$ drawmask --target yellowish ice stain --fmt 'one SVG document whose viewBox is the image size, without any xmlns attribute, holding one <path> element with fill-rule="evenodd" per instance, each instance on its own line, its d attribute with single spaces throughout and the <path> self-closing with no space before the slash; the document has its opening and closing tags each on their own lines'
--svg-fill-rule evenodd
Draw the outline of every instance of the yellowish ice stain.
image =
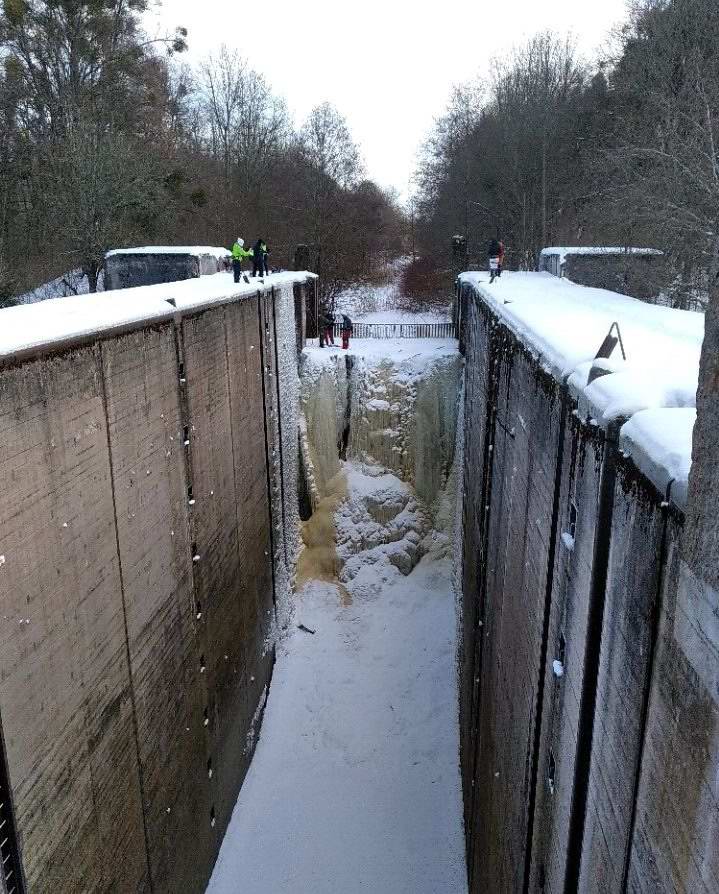
<svg viewBox="0 0 719 894">
<path fill-rule="evenodd" d="M 297 576 L 297 591 L 300 592 L 305 585 L 313 580 L 332 584 L 338 589 L 342 606 L 349 606 L 352 602 L 351 596 L 338 577 L 341 565 L 337 552 L 336 541 L 337 534 L 335 522 L 335 514 L 339 506 L 347 497 L 347 482 L 345 472 L 341 471 L 327 483 L 327 494 L 319 503 L 310 519 L 302 523 L 301 532 L 303 548 L 299 558 Z"/>
</svg>

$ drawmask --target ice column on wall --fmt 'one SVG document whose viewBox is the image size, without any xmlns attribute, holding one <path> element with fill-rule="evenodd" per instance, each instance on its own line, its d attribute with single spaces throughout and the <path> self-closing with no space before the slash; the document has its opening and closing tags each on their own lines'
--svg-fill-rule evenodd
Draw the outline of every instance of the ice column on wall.
<svg viewBox="0 0 719 894">
<path fill-rule="evenodd" d="M 457 403 L 461 371 L 461 359 L 453 343 L 417 342 L 399 349 L 394 342 L 378 342 L 345 354 L 328 353 L 324 356 L 316 349 L 304 352 L 302 367 L 302 406 L 307 424 L 312 485 L 322 497 L 327 483 L 338 471 L 340 454 L 349 459 L 376 462 L 413 486 L 423 502 L 437 512 L 441 495 L 451 476 L 455 451 Z"/>
<path fill-rule="evenodd" d="M 320 355 L 318 350 L 304 352 L 301 362 L 301 400 L 303 416 L 302 428 L 306 446 L 305 463 L 309 489 L 314 503 L 327 495 L 327 484 L 339 471 L 339 442 L 343 433 L 346 415 L 348 386 L 346 357 L 335 354 L 327 356 Z"/>
<path fill-rule="evenodd" d="M 288 626 L 291 614 L 291 590 L 299 548 L 298 468 L 299 385 L 293 289 L 291 284 L 279 288 L 275 294 L 274 330 L 271 335 L 276 341 L 278 367 L 276 381 L 279 412 L 274 434 L 276 441 L 270 451 L 272 458 L 279 466 L 277 473 L 281 481 L 279 492 L 273 491 L 274 518 L 282 519 L 281 530 L 275 524 L 276 544 L 276 600 L 277 622 L 280 630 Z"/>
</svg>

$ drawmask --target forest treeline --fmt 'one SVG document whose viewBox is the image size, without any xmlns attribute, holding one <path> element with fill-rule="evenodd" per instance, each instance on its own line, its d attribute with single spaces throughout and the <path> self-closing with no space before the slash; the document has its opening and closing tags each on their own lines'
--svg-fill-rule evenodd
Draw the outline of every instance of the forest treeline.
<svg viewBox="0 0 719 894">
<path fill-rule="evenodd" d="M 668 253 L 676 271 L 673 299 L 681 306 L 716 282 L 719 265 L 719 23 L 717 0 L 643 0 L 631 4 L 630 18 L 602 62 L 592 68 L 579 60 L 572 42 L 550 34 L 539 35 L 507 58 L 494 63 L 489 79 L 459 87 L 422 151 L 416 206 L 420 238 L 424 247 L 448 246 L 452 234 L 467 235 L 470 253 L 480 257 L 487 240 L 499 236 L 507 243 L 510 267 L 534 270 L 540 248 L 552 245 L 632 245 L 656 247 Z"/>
<path fill-rule="evenodd" d="M 341 114 L 327 103 L 315 108 L 301 127 L 295 128 L 282 98 L 240 55 L 223 47 L 194 69 L 183 63 L 188 36 L 184 28 L 151 40 L 141 26 L 150 0 L 0 0 L 0 301 L 73 269 L 82 269 L 94 291 L 106 249 L 141 244 L 230 245 L 239 234 L 247 241 L 262 237 L 270 244 L 272 265 L 289 267 L 297 244 L 311 245 L 311 257 L 320 261 L 323 287 L 328 293 L 367 274 L 379 253 L 400 253 L 405 221 L 395 199 L 364 176 L 359 151 Z"/>
</svg>

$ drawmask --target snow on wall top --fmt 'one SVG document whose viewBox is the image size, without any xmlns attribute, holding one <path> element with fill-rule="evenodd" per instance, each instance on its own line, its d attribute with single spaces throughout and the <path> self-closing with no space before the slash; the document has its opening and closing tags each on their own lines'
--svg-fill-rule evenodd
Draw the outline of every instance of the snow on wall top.
<svg viewBox="0 0 719 894">
<path fill-rule="evenodd" d="M 704 317 L 701 313 L 656 306 L 609 291 L 581 286 L 545 273 L 506 273 L 490 287 L 485 273 L 462 273 L 460 281 L 472 285 L 479 296 L 503 319 L 511 330 L 535 353 L 544 367 L 557 381 L 567 382 L 582 410 L 605 426 L 618 419 L 638 420 L 635 426 L 622 428 L 622 436 L 627 435 L 627 452 L 638 456 L 650 478 L 661 487 L 671 479 L 686 480 L 691 460 L 691 432 L 695 410 L 700 356 L 704 333 Z M 624 361 L 618 345 L 609 360 L 593 361 L 613 322 L 618 322 L 628 360 Z M 588 385 L 589 372 L 596 365 L 605 373 Z M 644 411 L 660 412 L 658 416 L 643 417 Z"/>
<path fill-rule="evenodd" d="M 200 256 L 205 255 L 212 255 L 219 259 L 230 256 L 231 252 L 228 249 L 220 247 L 196 246 L 145 246 L 111 250 L 106 253 L 105 257 L 128 254 L 163 254 L 186 255 Z"/>
<path fill-rule="evenodd" d="M 626 254 L 641 255 L 663 255 L 662 251 L 653 248 L 631 247 L 614 247 L 594 246 L 584 247 L 578 246 L 576 247 L 548 247 L 541 250 L 540 255 L 544 257 L 549 256 L 559 256 L 561 264 L 564 264 L 567 256 L 574 255 L 622 255 Z"/>
<path fill-rule="evenodd" d="M 685 509 L 689 474 L 691 464 L 693 431 L 696 418 L 696 410 L 692 408 L 661 408 L 639 411 L 621 428 L 620 449 L 631 456 L 635 464 L 650 480 L 654 482 L 662 493 L 669 493 L 671 486 L 671 498 L 680 508 Z"/>
<path fill-rule="evenodd" d="M 100 336 L 117 328 L 155 322 L 172 317 L 177 311 L 190 311 L 254 295 L 260 292 L 317 277 L 305 271 L 275 274 L 235 285 L 231 274 L 218 273 L 214 276 L 105 292 L 92 295 L 73 296 L 0 310 L 0 359 L 52 347 L 69 340 L 79 340 Z"/>
<path fill-rule="evenodd" d="M 145 321 L 150 322 L 172 317 L 173 308 L 158 296 L 131 297 L 126 301 L 107 299 L 119 292 L 108 292 L 91 295 L 78 295 L 0 310 L 0 359 L 67 340 L 85 338 L 104 331 Z"/>
</svg>

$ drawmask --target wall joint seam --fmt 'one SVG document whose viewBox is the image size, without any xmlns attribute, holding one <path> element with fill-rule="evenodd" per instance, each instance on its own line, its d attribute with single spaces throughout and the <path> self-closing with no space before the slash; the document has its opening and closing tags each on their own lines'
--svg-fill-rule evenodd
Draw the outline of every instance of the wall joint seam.
<svg viewBox="0 0 719 894">
<path fill-rule="evenodd" d="M 540 653 L 540 660 L 535 711 L 535 725 L 532 749 L 532 762 L 527 821 L 523 894 L 528 894 L 530 885 L 538 781 L 544 707 L 544 696 L 549 644 L 549 634 L 559 520 L 566 427 L 568 398 L 567 387 L 563 384 L 560 388 L 561 411 L 557 454 L 556 461 L 549 548 L 548 549 L 542 634 Z"/>
<path fill-rule="evenodd" d="M 587 634 L 577 732 L 577 747 L 567 843 L 567 858 L 565 874 L 564 894 L 577 894 L 580 877 L 592 751 L 603 623 L 614 505 L 614 492 L 620 423 L 612 423 L 606 433 L 592 567 L 589 608 L 587 622 Z"/>
<path fill-rule="evenodd" d="M 98 341 L 95 346 L 95 355 L 98 368 L 103 410 L 105 421 L 106 444 L 110 473 L 110 483 L 114 522 L 114 528 L 123 618 L 125 646 L 133 729 L 138 770 L 138 779 L 141 801 L 141 811 L 148 879 L 150 894 L 154 894 L 155 888 L 153 881 L 146 813 L 146 794 L 144 776 L 139 743 L 139 732 L 137 715 L 136 698 L 130 648 L 123 566 L 120 546 L 115 481 L 115 469 L 110 430 L 110 425 L 102 343 Z"/>
</svg>

